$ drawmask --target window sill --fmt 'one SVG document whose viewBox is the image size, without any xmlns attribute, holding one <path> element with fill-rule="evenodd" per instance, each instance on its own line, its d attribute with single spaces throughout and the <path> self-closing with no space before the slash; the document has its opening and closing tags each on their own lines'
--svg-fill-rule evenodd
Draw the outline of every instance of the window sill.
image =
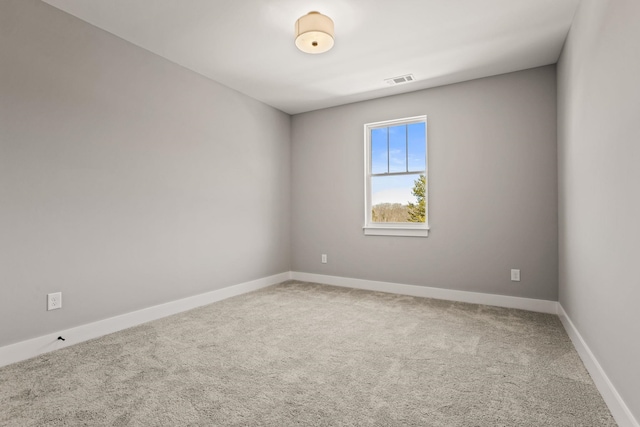
<svg viewBox="0 0 640 427">
<path fill-rule="evenodd" d="M 416 237 L 427 237 L 429 229 L 427 225 L 421 226 L 398 224 L 389 224 L 379 225 L 368 225 L 363 227 L 364 233 L 365 235 L 384 236 L 393 236 Z"/>
</svg>

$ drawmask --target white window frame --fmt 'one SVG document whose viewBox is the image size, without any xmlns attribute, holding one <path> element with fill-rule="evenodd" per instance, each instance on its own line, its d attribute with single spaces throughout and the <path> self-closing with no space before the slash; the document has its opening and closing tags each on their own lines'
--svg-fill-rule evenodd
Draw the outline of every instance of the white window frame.
<svg viewBox="0 0 640 427">
<path fill-rule="evenodd" d="M 371 131 L 374 129 L 408 124 L 421 123 L 425 122 L 425 169 L 424 173 L 428 178 L 428 144 L 427 115 L 370 123 L 364 125 L 364 136 L 365 154 L 364 158 L 365 204 L 364 218 L 365 218 L 363 229 L 365 235 L 388 236 L 427 237 L 429 229 L 428 222 L 429 218 L 428 211 L 428 190 L 429 180 L 427 179 L 427 187 L 425 188 L 426 218 L 426 223 L 377 223 L 372 221 L 371 166 Z"/>
</svg>

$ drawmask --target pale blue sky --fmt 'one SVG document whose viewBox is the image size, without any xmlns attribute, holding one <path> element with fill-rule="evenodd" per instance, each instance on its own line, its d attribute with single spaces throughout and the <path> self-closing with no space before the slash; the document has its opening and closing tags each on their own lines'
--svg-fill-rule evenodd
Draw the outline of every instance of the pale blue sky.
<svg viewBox="0 0 640 427">
<path fill-rule="evenodd" d="M 416 124 L 402 125 L 375 129 L 371 130 L 371 166 L 372 174 L 379 174 L 401 172 L 422 171 L 426 170 L 425 159 L 426 161 L 425 149 L 426 127 L 425 123 L 414 123 Z M 415 180 L 419 177 L 419 173 L 410 175 L 379 176 L 371 178 L 372 192 L 372 204 L 387 203 L 400 203 L 415 202 L 415 198 L 411 193 Z M 409 152 L 407 157 L 407 146 Z"/>
</svg>

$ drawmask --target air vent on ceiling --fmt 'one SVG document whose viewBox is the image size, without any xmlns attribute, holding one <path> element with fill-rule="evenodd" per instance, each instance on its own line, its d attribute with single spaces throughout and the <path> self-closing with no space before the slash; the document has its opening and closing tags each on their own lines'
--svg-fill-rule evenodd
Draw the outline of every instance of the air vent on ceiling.
<svg viewBox="0 0 640 427">
<path fill-rule="evenodd" d="M 401 84 L 407 83 L 415 81 L 415 77 L 411 74 L 407 74 L 407 75 L 400 76 L 392 78 L 386 79 L 385 78 L 385 82 L 391 86 Z"/>
</svg>

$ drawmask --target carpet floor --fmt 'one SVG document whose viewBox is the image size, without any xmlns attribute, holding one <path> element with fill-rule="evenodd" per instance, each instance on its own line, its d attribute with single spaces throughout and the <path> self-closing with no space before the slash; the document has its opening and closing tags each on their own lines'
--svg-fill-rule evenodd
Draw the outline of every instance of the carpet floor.
<svg viewBox="0 0 640 427">
<path fill-rule="evenodd" d="M 556 316 L 510 309 L 348 289 L 291 281 L 91 340 L 0 369 L 0 426 L 294 426 L 616 426 L 615 422 Z"/>
</svg>

